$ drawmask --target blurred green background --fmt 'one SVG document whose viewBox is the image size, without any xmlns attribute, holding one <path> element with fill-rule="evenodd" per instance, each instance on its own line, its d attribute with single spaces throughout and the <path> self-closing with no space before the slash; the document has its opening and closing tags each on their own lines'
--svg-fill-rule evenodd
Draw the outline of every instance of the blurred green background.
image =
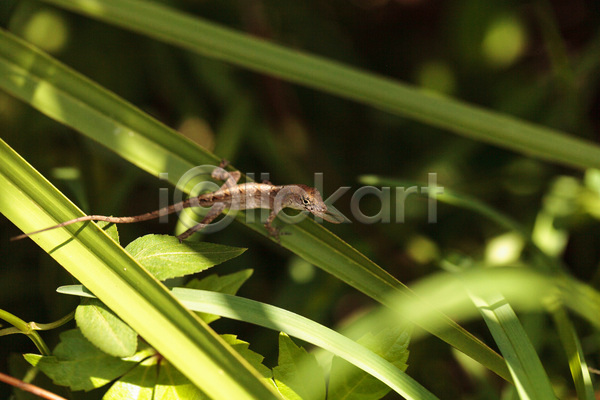
<svg viewBox="0 0 600 400">
<path fill-rule="evenodd" d="M 341 186 L 353 186 L 334 205 L 351 218 L 350 201 L 363 175 L 376 175 L 405 181 L 426 182 L 428 173 L 436 173 L 439 185 L 477 198 L 548 238 L 548 252 L 556 248 L 574 276 L 597 287 L 600 282 L 598 266 L 600 255 L 598 177 L 592 170 L 585 173 L 487 145 L 327 94 L 230 66 L 36 1 L 1 0 L 0 26 L 32 43 L 233 164 L 244 173 L 269 173 L 274 184 L 300 183 L 314 185 L 313 173 L 323 172 L 325 198 Z M 166 5 L 243 32 L 408 83 L 441 96 L 450 96 L 597 142 L 599 125 L 600 3 L 593 1 L 523 1 L 343 0 L 290 2 L 251 0 L 229 1 L 163 0 Z M 140 214 L 157 208 L 160 188 L 174 188 L 133 166 L 96 144 L 0 91 L 0 124 L 3 139 L 88 213 L 119 216 Z M 439 203 L 437 224 L 427 223 L 427 200 L 413 195 L 406 200 L 405 223 L 324 225 L 406 284 L 440 269 L 439 260 L 464 255 L 495 264 L 518 260 L 519 244 L 498 225 L 465 209 Z M 371 300 L 235 222 L 228 229 L 205 237 L 206 241 L 250 248 L 244 255 L 219 267 L 219 274 L 252 267 L 255 273 L 239 295 L 284 307 L 332 327 L 373 304 Z M 8 237 L 21 233 L 3 217 L 0 221 L 0 306 L 25 319 L 48 323 L 72 310 L 77 300 L 56 294 L 54 288 L 74 281 L 30 240 L 8 244 Z M 466 367 L 445 344 L 436 339 L 422 339 L 411 346 L 408 373 L 441 398 L 487 398 Z M 272 364 L 276 358 L 277 333 L 221 319 L 214 327 L 219 333 L 236 333 Z M 558 393 L 569 394 L 565 357 L 552 346 L 556 333 L 540 338 L 540 354 Z M 0 370 L 7 371 L 9 355 L 35 350 L 26 337 L 12 334 L 0 340 Z M 146 233 L 172 233 L 175 226 L 150 222 L 120 226 L 122 244 Z M 591 367 L 598 367 L 598 335 L 582 336 Z M 368 195 L 359 203 L 364 214 L 375 215 L 381 207 L 379 199 Z M 540 232 L 540 218 L 551 214 L 553 226 Z M 489 340 L 482 322 L 467 327 Z M 8 394 L 6 386 L 0 386 L 0 398 Z M 51 345 L 53 332 L 43 334 Z"/>
</svg>

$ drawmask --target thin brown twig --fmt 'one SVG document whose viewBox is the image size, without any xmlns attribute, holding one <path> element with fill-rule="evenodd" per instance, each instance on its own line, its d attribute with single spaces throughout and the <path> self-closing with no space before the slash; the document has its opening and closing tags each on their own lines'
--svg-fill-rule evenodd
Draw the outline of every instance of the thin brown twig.
<svg viewBox="0 0 600 400">
<path fill-rule="evenodd" d="M 32 384 L 27 383 L 15 378 L 0 372 L 0 381 L 4 382 L 22 390 L 26 391 L 45 399 L 54 400 L 67 400 L 65 398 L 48 391 Z"/>
</svg>

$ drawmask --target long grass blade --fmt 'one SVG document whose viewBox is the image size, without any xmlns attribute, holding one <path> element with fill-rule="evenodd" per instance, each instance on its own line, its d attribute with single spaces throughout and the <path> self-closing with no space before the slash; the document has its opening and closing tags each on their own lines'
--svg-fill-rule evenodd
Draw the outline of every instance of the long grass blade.
<svg viewBox="0 0 600 400">
<path fill-rule="evenodd" d="M 221 27 L 217 25 L 161 5 L 138 0 L 43 0 L 49 3 L 101 20 L 210 57 L 350 99 L 457 133 L 473 139 L 497 145 L 530 155 L 580 168 L 600 168 L 600 147 L 594 143 L 547 128 L 459 101 L 432 95 L 407 85 L 322 58 L 289 49 Z"/>
</svg>

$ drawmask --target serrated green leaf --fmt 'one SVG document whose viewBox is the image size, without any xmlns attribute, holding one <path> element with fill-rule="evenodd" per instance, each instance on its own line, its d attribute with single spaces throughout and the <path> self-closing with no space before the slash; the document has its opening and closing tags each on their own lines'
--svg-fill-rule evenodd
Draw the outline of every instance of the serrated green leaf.
<svg viewBox="0 0 600 400">
<path fill-rule="evenodd" d="M 169 363 L 165 361 L 160 364 L 157 384 L 156 384 L 154 397 L 157 399 L 174 400 L 210 400 L 210 398 L 195 386 L 188 379 Z"/>
<path fill-rule="evenodd" d="M 339 357 L 334 357 L 332 364 L 328 392 L 328 399 L 365 400 L 376 400 L 382 398 L 391 390 L 388 386 L 364 371 L 357 368 Z M 408 348 L 410 337 L 408 332 L 399 328 L 387 328 L 374 335 L 369 333 L 356 341 L 388 361 L 404 372 L 407 368 Z"/>
<path fill-rule="evenodd" d="M 155 392 L 155 398 L 179 400 L 198 399 L 210 399 L 203 392 L 199 390 L 184 376 L 165 360 L 160 365 L 159 376 Z M 257 353 L 250 350 L 248 343 L 238 339 L 235 335 L 220 335 L 223 340 L 230 345 L 263 376 L 273 386 L 271 370 L 262 364 L 264 357 Z"/>
<path fill-rule="evenodd" d="M 265 378 L 272 384 L 272 371 L 262 363 L 264 357 L 258 353 L 255 352 L 249 349 L 249 343 L 238 339 L 236 335 L 226 334 L 221 336 L 225 341 L 227 343 L 230 345 L 247 361 Z"/>
<path fill-rule="evenodd" d="M 305 349 L 296 345 L 285 333 L 281 333 L 279 337 L 279 351 L 278 366 L 273 369 L 273 376 L 279 391 L 285 399 L 294 400 L 316 400 L 325 399 L 325 380 L 324 373 L 313 355 L 307 353 Z"/>
<path fill-rule="evenodd" d="M 208 290 L 223 293 L 234 295 L 245 282 L 251 277 L 253 270 L 251 269 L 246 269 L 237 272 L 221 276 L 217 274 L 212 274 L 204 278 L 200 279 L 195 278 L 188 283 L 186 287 L 191 289 Z"/>
<path fill-rule="evenodd" d="M 24 353 L 26 354 L 23 354 L 24 359 L 34 367 L 38 367 L 37 366 L 42 358 L 46 357 L 38 354 L 28 353 Z"/>
<path fill-rule="evenodd" d="M 117 226 L 116 224 L 103 221 L 97 221 L 96 224 L 103 230 L 108 234 L 108 236 L 112 238 L 115 242 L 120 243 L 119 235 L 118 231 Z"/>
<path fill-rule="evenodd" d="M 149 358 L 138 365 L 116 382 L 112 386 L 103 396 L 103 400 L 124 400 L 128 399 L 145 400 L 154 400 L 154 390 L 158 373 L 157 358 Z"/>
<path fill-rule="evenodd" d="M 96 299 L 84 299 L 81 304 L 76 308 L 75 319 L 83 335 L 87 339 L 93 344 L 106 353 L 115 357 L 128 357 L 133 355 L 137 348 L 137 333 L 126 324 L 100 301 Z"/>
<path fill-rule="evenodd" d="M 142 265 L 159 280 L 163 280 L 182 276 L 199 272 L 242 254 L 246 249 L 232 247 L 203 242 L 186 242 L 180 243 L 176 237 L 167 235 L 154 235 L 150 234 L 139 238 L 130 243 L 125 249 Z"/>
<path fill-rule="evenodd" d="M 38 368 L 51 378 L 55 384 L 69 387 L 73 390 L 83 390 L 88 391 L 102 386 L 117 378 L 135 366 L 136 360 L 125 360 L 110 356 L 94 346 L 83 336 L 79 330 L 69 330 L 60 334 L 60 342 L 54 350 L 53 356 L 39 356 L 28 354 L 24 356 L 26 360 Z"/>
<path fill-rule="evenodd" d="M 207 290 L 234 295 L 245 282 L 249 279 L 253 272 L 251 269 L 246 269 L 238 272 L 222 276 L 215 274 L 210 275 L 202 279 L 192 279 L 185 287 L 192 289 Z M 221 317 L 213 314 L 198 313 L 199 317 L 203 319 L 208 324 L 220 318 Z"/>
<path fill-rule="evenodd" d="M 145 358 L 145 359 L 113 384 L 103 397 L 103 400 L 127 400 L 131 399 L 142 400 L 150 400 L 154 399 L 154 389 L 157 382 L 158 370 L 158 361 L 163 357 L 155 357 L 156 351 L 148 346 L 146 346 L 136 354 L 136 358 Z"/>
</svg>

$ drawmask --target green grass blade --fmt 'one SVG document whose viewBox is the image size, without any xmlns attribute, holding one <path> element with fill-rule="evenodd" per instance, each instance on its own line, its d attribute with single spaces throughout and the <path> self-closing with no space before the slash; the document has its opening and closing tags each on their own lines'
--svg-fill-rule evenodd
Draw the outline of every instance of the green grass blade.
<svg viewBox="0 0 600 400">
<path fill-rule="evenodd" d="M 411 378 L 392 364 L 359 344 L 336 332 L 311 320 L 286 310 L 267 304 L 231 295 L 211 291 L 180 288 L 173 288 L 173 295 L 191 310 L 217 315 L 250 323 L 283 332 L 329 351 L 353 364 L 376 377 L 406 398 L 425 399 L 436 399 L 432 394 Z M 60 293 L 90 297 L 80 284 L 57 288 Z"/>
<path fill-rule="evenodd" d="M 579 399 L 594 400 L 596 399 L 593 386 L 592 381 L 581 343 L 574 327 L 565 310 L 561 307 L 556 307 L 552 312 L 554 323 L 557 328 L 558 334 L 566 354 L 578 397 Z"/>
<path fill-rule="evenodd" d="M 88 288 L 192 381 L 210 395 L 219 398 L 235 398 L 245 399 L 278 397 L 260 380 L 259 375 L 215 334 L 212 330 L 177 302 L 164 287 L 107 235 L 93 223 L 81 230 L 75 237 L 71 234 L 80 229 L 73 226 L 39 234 L 32 238 L 68 271 Z M 29 231 L 43 225 L 51 225 L 83 214 L 7 145 L 0 140 L 0 186 L 2 190 L 0 197 L 0 212 L 6 216 L 22 230 Z"/>
<path fill-rule="evenodd" d="M 0 87 L 60 122 L 74 128 L 112 150 L 120 156 L 154 175 L 167 171 L 170 183 L 177 184 L 179 177 L 195 166 L 205 163 L 218 163 L 216 157 L 121 99 L 8 33 L 0 31 Z M 376 300 L 386 302 L 385 292 L 400 292 L 409 297 L 414 297 L 408 288 L 356 250 L 312 220 L 305 220 L 299 224 L 286 226 L 286 231 L 291 234 L 282 237 L 281 244 L 293 252 Z M 439 315 L 441 323 L 423 327 L 509 381 L 510 376 L 501 357 L 479 340 L 445 316 Z M 73 218 L 72 214 L 65 214 L 54 222 L 40 220 L 22 230 L 33 231 Z M 262 235 L 267 235 L 263 227 L 255 224 L 248 224 Z"/>
<path fill-rule="evenodd" d="M 289 49 L 238 33 L 160 5 L 137 0 L 43 0 L 49 3 L 191 50 L 207 56 L 354 100 L 460 134 L 473 139 L 497 145 L 527 154 L 581 168 L 600 167 L 600 147 L 593 143 L 550 129 L 455 100 L 432 95 L 392 80 L 376 76 L 344 65 Z"/>
<path fill-rule="evenodd" d="M 518 392 L 523 399 L 550 399 L 555 398 L 549 379 L 535 350 L 511 306 L 500 293 L 491 293 L 480 295 L 470 291 L 474 303 L 480 311 L 494 339 L 506 361 Z"/>
</svg>

